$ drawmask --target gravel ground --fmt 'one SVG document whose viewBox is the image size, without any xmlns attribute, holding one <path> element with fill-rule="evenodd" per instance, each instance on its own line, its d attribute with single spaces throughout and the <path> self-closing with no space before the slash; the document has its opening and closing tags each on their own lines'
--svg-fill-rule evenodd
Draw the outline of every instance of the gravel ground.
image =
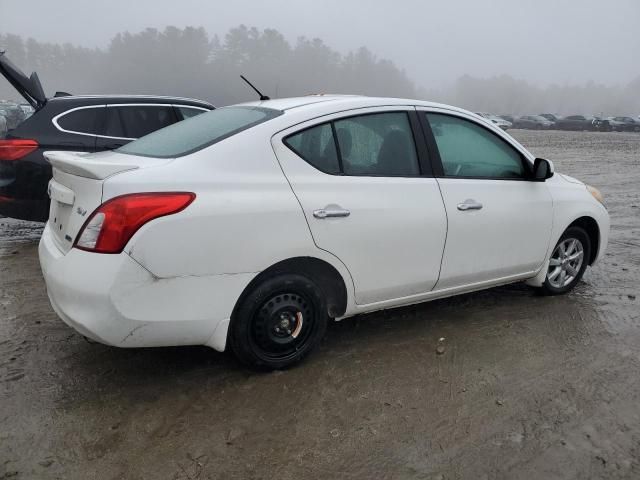
<svg viewBox="0 0 640 480">
<path fill-rule="evenodd" d="M 640 134 L 514 131 L 514 135 L 535 154 L 554 160 L 556 168 L 602 189 L 613 220 L 608 256 L 586 274 L 585 281 L 570 296 L 542 298 L 520 284 L 351 319 L 332 325 L 321 348 L 302 365 L 287 372 L 256 374 L 245 371 L 229 356 L 201 347 L 124 350 L 89 343 L 57 319 L 49 306 L 37 259 L 37 240 L 41 226 L 0 219 L 0 479 L 284 479 L 338 478 L 361 479 L 535 479 L 640 478 L 640 298 Z M 444 354 L 435 354 L 441 336 Z"/>
</svg>

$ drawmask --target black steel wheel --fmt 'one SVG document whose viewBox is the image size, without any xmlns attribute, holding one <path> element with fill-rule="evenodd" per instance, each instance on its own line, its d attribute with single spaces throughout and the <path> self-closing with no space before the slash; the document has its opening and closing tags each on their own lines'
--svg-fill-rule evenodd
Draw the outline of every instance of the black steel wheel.
<svg viewBox="0 0 640 480">
<path fill-rule="evenodd" d="M 311 279 L 299 274 L 281 274 L 267 279 L 260 283 L 245 296 L 237 308 L 230 328 L 229 339 L 233 351 L 242 362 L 251 367 L 266 370 L 281 369 L 289 367 L 298 362 L 318 344 L 324 335 L 328 318 L 326 304 L 322 291 Z"/>
</svg>

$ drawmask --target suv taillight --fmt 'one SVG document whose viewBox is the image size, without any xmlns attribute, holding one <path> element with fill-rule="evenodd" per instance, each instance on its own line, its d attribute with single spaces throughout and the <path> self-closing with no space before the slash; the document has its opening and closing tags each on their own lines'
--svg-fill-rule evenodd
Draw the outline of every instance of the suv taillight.
<svg viewBox="0 0 640 480">
<path fill-rule="evenodd" d="M 20 159 L 37 149 L 39 145 L 37 141 L 30 139 L 4 139 L 0 141 L 0 160 L 11 161 Z"/>
<path fill-rule="evenodd" d="M 98 208 L 87 220 L 78 234 L 74 247 L 87 251 L 102 253 L 120 253 L 137 230 L 150 221 L 160 217 L 175 214 L 185 209 L 196 197 L 195 193 L 183 192 L 161 192 L 159 193 L 139 193 L 120 196 L 107 201 Z"/>
</svg>

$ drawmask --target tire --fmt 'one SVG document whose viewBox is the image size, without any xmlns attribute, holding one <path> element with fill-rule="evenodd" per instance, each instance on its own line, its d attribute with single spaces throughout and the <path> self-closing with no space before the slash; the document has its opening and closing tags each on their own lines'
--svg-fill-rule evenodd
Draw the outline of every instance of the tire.
<svg viewBox="0 0 640 480">
<path fill-rule="evenodd" d="M 589 237 L 583 228 L 573 226 L 567 229 L 559 239 L 552 253 L 545 281 L 541 287 L 541 293 L 548 295 L 555 295 L 564 294 L 572 290 L 581 279 L 587 266 L 591 252 L 591 245 Z"/>
<path fill-rule="evenodd" d="M 328 320 L 326 299 L 322 291 L 311 278 L 300 274 L 282 273 L 264 280 L 243 297 L 233 316 L 229 336 L 229 342 L 232 350 L 238 359 L 248 367 L 258 370 L 275 370 L 288 368 L 299 362 L 319 344 L 326 331 Z"/>
</svg>

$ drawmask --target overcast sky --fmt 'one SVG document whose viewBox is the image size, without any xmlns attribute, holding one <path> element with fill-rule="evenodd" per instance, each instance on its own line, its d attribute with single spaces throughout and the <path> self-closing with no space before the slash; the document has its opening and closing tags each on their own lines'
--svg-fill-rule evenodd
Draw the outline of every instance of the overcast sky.
<svg viewBox="0 0 640 480">
<path fill-rule="evenodd" d="M 427 88 L 444 86 L 464 73 L 483 77 L 505 73 L 542 85 L 550 83 L 583 83 L 590 80 L 607 84 L 624 84 L 640 74 L 640 0 L 316 0 L 171 0 L 115 0 L 95 2 L 84 0 L 0 0 L 0 33 L 13 33 L 43 41 L 61 42 L 104 47 L 116 33 L 124 31 L 136 32 L 148 27 L 162 28 L 166 26 L 203 26 L 209 33 L 223 35 L 229 28 L 242 24 L 264 28 L 276 28 L 292 42 L 299 36 L 318 37 L 337 50 L 344 52 L 365 45 L 380 57 L 389 58 L 406 71 L 416 84 Z"/>
</svg>

